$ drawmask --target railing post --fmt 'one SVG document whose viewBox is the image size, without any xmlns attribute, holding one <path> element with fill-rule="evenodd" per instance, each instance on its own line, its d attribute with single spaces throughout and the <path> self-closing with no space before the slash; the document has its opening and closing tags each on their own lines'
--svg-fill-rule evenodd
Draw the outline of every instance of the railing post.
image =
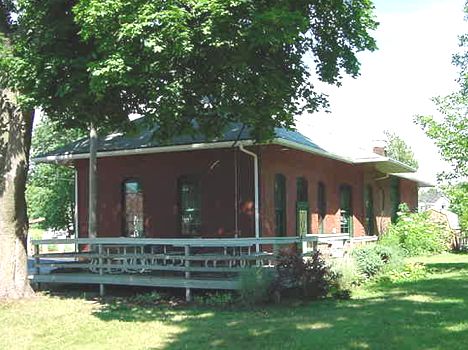
<svg viewBox="0 0 468 350">
<path fill-rule="evenodd" d="M 40 256 L 39 258 L 40 252 L 40 246 L 37 242 L 35 245 L 34 243 L 34 267 L 35 275 L 40 275 Z M 37 282 L 36 286 L 39 291 L 40 288 L 40 284 L 41 283 Z"/>
<path fill-rule="evenodd" d="M 317 238 L 315 239 L 314 240 L 312 246 L 313 244 L 313 253 L 316 253 L 318 250 L 318 238 Z"/>
<path fill-rule="evenodd" d="M 98 252 L 99 256 L 98 260 L 99 264 L 99 274 L 101 277 L 102 279 L 103 273 L 103 249 L 102 244 L 98 244 Z M 102 298 L 105 294 L 105 291 L 104 284 L 101 283 L 99 286 L 99 293 Z"/>
<path fill-rule="evenodd" d="M 190 266 L 190 262 L 189 258 L 190 254 L 190 247 L 191 246 L 187 245 L 184 247 L 185 259 L 185 278 L 186 280 L 190 279 L 190 275 L 191 275 L 189 270 Z M 191 301 L 191 289 L 187 287 L 186 288 L 186 301 L 189 302 Z"/>
</svg>

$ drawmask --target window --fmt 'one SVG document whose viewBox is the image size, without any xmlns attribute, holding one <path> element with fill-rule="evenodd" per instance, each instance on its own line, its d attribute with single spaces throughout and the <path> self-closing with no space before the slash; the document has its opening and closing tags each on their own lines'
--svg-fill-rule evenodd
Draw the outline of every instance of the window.
<svg viewBox="0 0 468 350">
<path fill-rule="evenodd" d="M 340 233 L 347 233 L 352 234 L 352 221 L 353 213 L 352 215 L 351 196 L 351 186 L 347 185 L 342 185 L 340 188 Z"/>
<path fill-rule="evenodd" d="M 181 234 L 186 235 L 200 234 L 201 220 L 201 196 L 199 180 L 198 178 L 191 176 L 181 176 L 178 182 L 179 204 L 179 221 Z"/>
<path fill-rule="evenodd" d="M 297 201 L 300 202 L 308 202 L 308 184 L 307 180 L 303 177 L 299 177 L 298 179 L 297 177 Z"/>
<path fill-rule="evenodd" d="M 365 205 L 366 221 L 366 232 L 369 236 L 370 235 L 374 234 L 374 223 L 375 219 L 374 214 L 373 193 L 373 191 L 372 186 L 368 185 L 365 187 L 364 196 Z"/>
<path fill-rule="evenodd" d="M 276 174 L 274 182 L 274 196 L 275 212 L 276 236 L 282 236 L 286 235 L 286 180 L 283 174 Z"/>
<path fill-rule="evenodd" d="M 390 191 L 391 213 L 391 222 L 394 223 L 397 221 L 398 217 L 398 213 L 400 201 L 400 192 L 399 188 L 400 184 L 399 179 L 395 177 L 391 177 L 390 187 Z"/>
<path fill-rule="evenodd" d="M 128 237 L 144 237 L 144 222 L 143 199 L 143 193 L 140 182 L 136 180 L 128 180 L 123 183 L 123 209 L 124 213 L 123 220 L 123 227 L 124 235 Z"/>
<path fill-rule="evenodd" d="M 309 234 L 309 215 L 308 192 L 308 185 L 307 180 L 303 177 L 298 177 L 296 183 L 297 191 L 296 214 L 296 225 L 297 235 L 302 236 Z"/>
<path fill-rule="evenodd" d="M 321 182 L 318 183 L 317 199 L 318 219 L 318 223 L 319 233 L 323 234 L 325 229 L 324 228 L 324 223 L 326 215 L 326 198 L 325 185 Z"/>
</svg>

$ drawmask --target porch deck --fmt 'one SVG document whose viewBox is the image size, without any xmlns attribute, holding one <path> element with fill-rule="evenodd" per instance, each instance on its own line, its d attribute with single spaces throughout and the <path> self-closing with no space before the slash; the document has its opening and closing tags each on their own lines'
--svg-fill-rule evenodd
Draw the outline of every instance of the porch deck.
<svg viewBox="0 0 468 350">
<path fill-rule="evenodd" d="M 277 254 L 280 249 L 299 245 L 305 255 L 317 250 L 324 245 L 337 250 L 344 250 L 346 246 L 359 242 L 375 241 L 377 237 L 355 238 L 340 234 L 326 234 L 324 235 L 309 235 L 304 237 L 248 238 L 226 238 L 212 239 L 208 238 L 186 239 L 169 238 L 165 239 L 130 238 L 65 239 L 39 240 L 33 241 L 34 249 L 34 273 L 30 276 L 32 283 L 91 284 L 100 285 L 100 293 L 104 294 L 104 285 L 124 285 L 158 287 L 186 288 L 186 299 L 190 299 L 191 289 L 235 290 L 239 288 L 239 276 L 241 272 L 253 267 L 274 268 Z M 58 253 L 42 252 L 41 246 L 51 244 L 57 245 L 66 244 L 75 244 L 75 251 Z"/>
</svg>

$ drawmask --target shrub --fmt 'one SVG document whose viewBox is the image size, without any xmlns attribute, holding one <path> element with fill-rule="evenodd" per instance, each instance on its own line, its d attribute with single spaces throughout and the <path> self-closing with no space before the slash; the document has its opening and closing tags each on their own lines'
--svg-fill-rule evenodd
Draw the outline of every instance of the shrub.
<svg viewBox="0 0 468 350">
<path fill-rule="evenodd" d="M 380 272 L 385 264 L 385 261 L 381 257 L 378 252 L 375 248 L 376 245 L 365 246 L 359 247 L 353 250 L 352 255 L 355 260 L 358 267 L 359 271 L 363 274 L 368 278 L 373 276 Z"/>
<path fill-rule="evenodd" d="M 428 212 L 418 213 L 411 213 L 405 204 L 400 205 L 399 217 L 397 223 L 390 225 L 388 231 L 381 237 L 380 241 L 381 245 L 388 246 L 397 246 L 402 248 L 407 256 L 412 256 L 439 253 L 449 248 L 452 237 L 451 233 L 442 225 L 430 219 Z"/>
<path fill-rule="evenodd" d="M 315 252 L 310 259 L 305 260 L 300 253 L 287 253 L 280 256 L 277 265 L 277 277 L 272 287 L 273 294 L 281 294 L 287 291 L 295 291 L 298 297 L 309 299 L 315 299 L 327 296 L 336 277 L 329 267 L 324 261 L 320 252 Z"/>
<path fill-rule="evenodd" d="M 415 263 L 409 263 L 405 264 L 402 268 L 398 268 L 390 271 L 386 273 L 385 278 L 388 278 L 392 283 L 399 282 L 414 281 L 419 280 L 427 276 L 428 272 L 426 266 L 422 263 L 417 262 Z"/>
<path fill-rule="evenodd" d="M 253 267 L 241 272 L 240 277 L 240 285 L 239 296 L 242 303 L 246 305 L 252 305 L 268 301 L 270 297 L 271 288 L 274 278 L 271 270 L 260 267 Z"/>
<path fill-rule="evenodd" d="M 352 256 L 357 264 L 358 270 L 368 278 L 372 277 L 385 270 L 397 268 L 403 264 L 403 254 L 398 247 L 388 246 L 377 244 L 372 245 L 368 245 L 356 248 L 352 251 Z"/>
<path fill-rule="evenodd" d="M 342 259 L 337 259 L 332 262 L 331 267 L 332 272 L 336 275 L 336 286 L 335 286 L 337 290 L 350 290 L 356 286 L 360 285 L 365 279 L 365 276 L 361 272 L 358 267 L 354 259 L 350 257 Z"/>
<path fill-rule="evenodd" d="M 133 304 L 136 304 L 142 306 L 148 306 L 158 304 L 162 302 L 165 298 L 163 295 L 155 291 L 153 291 L 153 292 L 141 294 L 137 294 L 128 298 L 128 301 Z"/>
<path fill-rule="evenodd" d="M 194 302 L 201 305 L 212 306 L 224 306 L 233 304 L 235 302 L 235 298 L 233 297 L 232 293 L 226 292 L 217 292 L 215 293 L 208 293 L 204 295 L 199 295 L 194 297 Z"/>
</svg>

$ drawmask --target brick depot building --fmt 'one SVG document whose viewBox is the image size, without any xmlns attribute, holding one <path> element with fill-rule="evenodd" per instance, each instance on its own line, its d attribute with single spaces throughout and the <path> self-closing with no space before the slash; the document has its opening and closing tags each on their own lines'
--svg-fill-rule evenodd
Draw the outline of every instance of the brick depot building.
<svg viewBox="0 0 468 350">
<path fill-rule="evenodd" d="M 410 208 L 417 209 L 419 186 L 427 185 L 414 177 L 412 168 L 387 157 L 373 153 L 362 157 L 348 157 L 327 151 L 298 132 L 281 129 L 275 129 L 276 137 L 269 143 L 255 145 L 247 128 L 232 124 L 218 140 L 208 140 L 203 137 L 176 137 L 168 143 L 160 144 L 154 139 L 152 130 L 142 131 L 138 136 L 112 135 L 100 139 L 98 149 L 98 237 L 126 236 L 155 238 L 166 237 L 262 237 L 336 233 L 347 233 L 352 236 L 376 235 L 383 232 L 396 214 L 399 203 L 407 203 Z M 89 144 L 87 140 L 80 140 L 63 148 L 37 158 L 35 162 L 56 162 L 76 168 L 77 226 L 80 237 L 87 237 L 88 173 Z"/>
</svg>

